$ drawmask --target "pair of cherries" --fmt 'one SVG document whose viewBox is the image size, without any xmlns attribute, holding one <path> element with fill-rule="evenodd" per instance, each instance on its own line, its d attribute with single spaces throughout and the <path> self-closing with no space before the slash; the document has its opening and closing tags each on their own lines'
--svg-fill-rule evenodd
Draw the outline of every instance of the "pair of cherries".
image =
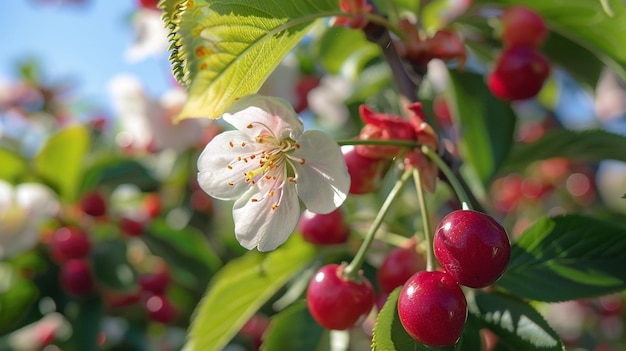
<svg viewBox="0 0 626 351">
<path fill-rule="evenodd" d="M 402 325 L 413 338 L 428 346 L 453 346 L 461 336 L 467 316 L 467 303 L 461 285 L 472 288 L 482 288 L 493 284 L 503 273 L 508 263 L 510 255 L 510 241 L 504 228 L 491 217 L 483 213 L 471 210 L 458 210 L 447 215 L 439 224 L 434 235 L 434 252 L 443 270 L 433 271 L 422 270 L 415 273 L 404 283 L 398 299 L 398 312 Z M 349 329 L 364 319 L 370 312 L 375 302 L 374 288 L 367 278 L 360 276 L 357 280 L 345 278 L 343 273 L 344 265 L 330 264 L 320 268 L 311 281 L 307 293 L 307 302 L 309 310 L 316 321 L 325 328 L 339 330 Z M 386 272 L 382 281 L 387 282 L 395 272 Z M 398 265 L 393 265 L 399 270 Z"/>
</svg>

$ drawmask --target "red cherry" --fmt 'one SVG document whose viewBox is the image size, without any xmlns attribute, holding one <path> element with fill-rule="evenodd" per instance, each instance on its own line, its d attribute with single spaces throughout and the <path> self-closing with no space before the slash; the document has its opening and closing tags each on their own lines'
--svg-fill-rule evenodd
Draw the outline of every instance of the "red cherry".
<svg viewBox="0 0 626 351">
<path fill-rule="evenodd" d="M 157 193 L 153 193 L 145 196 L 143 200 L 142 208 L 145 212 L 150 218 L 154 218 L 158 216 L 161 211 L 162 204 L 160 197 Z"/>
<path fill-rule="evenodd" d="M 177 312 L 175 308 L 171 303 L 165 296 L 161 295 L 153 295 L 145 300 L 144 305 L 146 311 L 150 320 L 161 323 L 166 324 L 170 323 L 176 318 Z"/>
<path fill-rule="evenodd" d="M 467 316 L 467 303 L 462 290 L 453 278 L 445 272 L 435 271 L 421 271 L 416 273 L 404 284 L 398 299 L 398 314 L 401 322 L 408 334 L 416 340 L 426 345 L 434 347 L 441 347 L 454 345 L 461 336 Z"/>
<path fill-rule="evenodd" d="M 257 349 L 260 349 L 263 340 L 263 336 L 265 332 L 268 328 L 270 324 L 270 320 L 267 316 L 257 313 L 250 318 L 244 325 L 239 333 L 247 337 L 253 341 Z"/>
<path fill-rule="evenodd" d="M 140 301 L 141 299 L 141 292 L 138 288 L 137 291 L 129 293 L 120 293 L 112 291 L 108 291 L 104 292 L 103 297 L 108 307 L 113 308 L 120 308 L 132 305 Z"/>
<path fill-rule="evenodd" d="M 81 210 L 86 214 L 95 217 L 100 217 L 106 214 L 107 209 L 107 205 L 105 200 L 102 195 L 96 192 L 92 192 L 84 195 L 81 200 L 80 205 Z"/>
<path fill-rule="evenodd" d="M 493 283 L 504 273 L 510 257 L 510 244 L 508 236 L 504 228 L 491 217 L 483 213 L 471 210 L 457 210 L 444 217 L 436 229 L 434 237 L 434 254 L 444 269 L 448 273 L 460 284 L 474 288 L 483 288 Z"/>
<path fill-rule="evenodd" d="M 159 0 L 138 0 L 138 6 L 141 7 L 148 9 L 157 10 L 159 10 L 157 5 L 159 2 Z"/>
<path fill-rule="evenodd" d="M 314 276 L 309 285 L 307 292 L 307 305 L 312 316 L 324 328 L 336 330 L 345 330 L 353 327 L 364 320 L 371 310 L 375 301 L 374 290 L 368 279 L 361 276 L 359 282 L 348 280 L 342 276 L 343 266 L 336 264 L 329 264 L 320 268 Z"/>
<path fill-rule="evenodd" d="M 49 246 L 51 254 L 54 260 L 60 263 L 64 262 L 70 259 L 81 259 L 86 257 L 90 251 L 91 247 L 90 241 L 86 234 L 80 229 L 72 227 L 60 227 L 53 234 Z"/>
<path fill-rule="evenodd" d="M 137 279 L 143 291 L 147 291 L 156 294 L 164 294 L 170 282 L 170 277 L 169 272 L 167 268 L 163 268 L 153 273 L 146 273 L 142 275 Z"/>
<path fill-rule="evenodd" d="M 92 273 L 88 262 L 83 259 L 73 259 L 66 262 L 61 266 L 60 275 L 60 282 L 61 286 L 68 294 L 80 297 L 90 294 L 94 289 L 94 282 Z"/>
<path fill-rule="evenodd" d="M 490 90 L 495 96 L 503 100 L 521 100 L 528 99 L 535 96 L 541 89 L 544 82 L 550 74 L 550 68 L 549 63 L 545 57 L 535 50 L 527 47 L 518 46 L 507 49 L 502 53 L 497 62 L 494 71 L 489 74 L 487 83 Z"/>
<path fill-rule="evenodd" d="M 504 11 L 501 17 L 502 27 L 502 41 L 506 47 L 523 46 L 538 48 L 544 43 L 549 31 L 543 18 L 536 12 L 524 6 L 513 6 Z"/>
<path fill-rule="evenodd" d="M 301 112 L 308 108 L 308 93 L 319 85 L 321 77 L 313 75 L 305 76 L 300 78 L 295 88 L 298 99 L 298 103 L 294 108 L 297 113 Z"/>
<path fill-rule="evenodd" d="M 426 269 L 426 261 L 424 257 L 415 250 L 415 241 L 412 240 L 412 244 L 407 247 L 398 247 L 391 250 L 384 260 L 377 272 L 377 280 L 382 292 L 389 294 L 396 288 L 402 285 L 416 272 Z"/>
<path fill-rule="evenodd" d="M 355 147 L 350 145 L 340 147 L 342 151 L 351 179 L 349 194 L 364 194 L 371 193 L 379 189 L 388 170 L 390 165 L 390 161 L 382 159 L 374 159 L 362 156 L 357 152 Z"/>
<path fill-rule="evenodd" d="M 134 237 L 139 236 L 143 233 L 144 227 L 144 223 L 138 220 L 126 217 L 121 217 L 119 226 L 122 232 L 127 235 Z"/>
<path fill-rule="evenodd" d="M 317 214 L 305 209 L 300 218 L 299 225 L 299 229 L 305 241 L 318 245 L 327 245 L 338 244 L 346 242 L 349 236 L 350 230 L 344 220 L 341 208 L 335 210 L 327 214 Z"/>
</svg>

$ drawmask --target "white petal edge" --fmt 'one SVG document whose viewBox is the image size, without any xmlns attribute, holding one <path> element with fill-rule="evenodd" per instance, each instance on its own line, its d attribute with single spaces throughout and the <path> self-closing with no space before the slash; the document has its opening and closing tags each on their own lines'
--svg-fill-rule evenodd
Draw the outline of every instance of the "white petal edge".
<svg viewBox="0 0 626 351">
<path fill-rule="evenodd" d="M 302 122 L 287 100 L 281 98 L 264 96 L 258 94 L 254 94 L 243 97 L 234 103 L 222 116 L 224 120 L 232 125 L 237 129 L 251 136 L 258 136 L 265 125 L 277 139 L 283 139 L 287 137 L 297 139 L 302 133 L 304 128 Z"/>
<path fill-rule="evenodd" d="M 235 234 L 237 239 L 242 246 L 250 250 L 256 247 L 262 252 L 271 251 L 275 249 L 286 241 L 294 230 L 299 220 L 300 214 L 300 207 L 295 188 L 292 184 L 288 183 L 282 188 L 282 199 L 279 205 L 274 211 L 271 208 L 272 201 L 267 197 L 258 202 L 252 202 L 251 199 L 261 195 L 253 188 L 236 201 L 233 208 L 233 216 L 235 224 Z M 281 196 L 278 192 L 274 196 Z"/>
<path fill-rule="evenodd" d="M 244 181 L 244 169 L 253 165 L 239 161 L 233 165 L 233 169 L 229 169 L 227 166 L 239 157 L 243 157 L 245 153 L 256 152 L 259 145 L 252 140 L 246 135 L 238 131 L 227 131 L 217 135 L 208 143 L 203 151 L 198 158 L 197 163 L 198 172 L 197 179 L 200 186 L 207 194 L 217 199 L 224 200 L 233 200 L 238 198 L 249 189 L 249 184 Z M 230 145 L 231 141 L 233 144 L 232 148 Z M 242 147 L 242 143 L 246 144 Z"/>
<path fill-rule="evenodd" d="M 340 148 L 334 139 L 319 130 L 308 130 L 297 141 L 301 147 L 292 154 L 305 160 L 304 164 L 293 162 L 297 176 L 297 189 L 298 195 L 311 212 L 323 214 L 331 212 L 341 205 L 347 197 L 351 180 Z"/>
</svg>

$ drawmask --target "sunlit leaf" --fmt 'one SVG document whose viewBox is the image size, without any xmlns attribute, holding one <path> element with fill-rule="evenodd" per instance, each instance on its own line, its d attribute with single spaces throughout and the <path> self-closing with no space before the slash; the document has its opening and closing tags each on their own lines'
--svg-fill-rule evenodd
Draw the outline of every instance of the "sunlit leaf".
<svg viewBox="0 0 626 351">
<path fill-rule="evenodd" d="M 197 0 L 184 2 L 175 1 L 161 5 L 166 9 L 165 21 L 170 24 L 173 63 L 175 74 L 188 88 L 189 95 L 187 101 L 178 117 L 178 121 L 185 118 L 217 118 L 237 99 L 257 91 L 265 80 L 282 59 L 302 38 L 310 27 L 318 19 L 339 14 L 339 2 L 334 0 L 304 0 L 298 1 L 276 0 L 241 0 L 219 1 Z"/>
<path fill-rule="evenodd" d="M 0 165 L 2 165 L 0 168 L 0 178 L 9 182 L 14 182 L 24 174 L 28 170 L 28 165 L 26 161 L 18 154 L 6 149 L 0 148 Z"/>
<path fill-rule="evenodd" d="M 497 293 L 482 293 L 477 291 L 473 299 L 468 300 L 468 307 L 471 313 L 499 337 L 499 340 L 515 350 L 536 351 L 562 351 L 564 347 L 557 333 L 552 329 L 539 312 L 527 303 L 513 296 Z"/>
<path fill-rule="evenodd" d="M 87 153 L 89 146 L 89 132 L 82 126 L 73 126 L 62 130 L 51 136 L 45 143 L 40 151 L 35 158 L 35 168 L 39 176 L 43 178 L 47 183 L 57 190 L 62 197 L 67 200 L 72 200 L 76 197 L 82 173 L 83 159 Z"/>
<path fill-rule="evenodd" d="M 608 294 L 626 289 L 626 252 L 626 228 L 614 223 L 577 215 L 567 215 L 539 220 L 522 234 L 512 247 L 510 262 L 504 275 L 496 284 L 520 296 L 541 301 L 554 302 L 587 298 Z"/>
<path fill-rule="evenodd" d="M 292 236 L 288 242 L 276 250 L 266 254 L 255 251 L 251 251 L 241 257 L 231 261 L 222 268 L 214 277 L 210 283 L 205 296 L 197 308 L 190 329 L 185 351 L 214 351 L 221 350 L 232 338 L 248 319 L 292 277 L 309 263 L 314 257 L 316 250 L 297 236 Z"/>
</svg>

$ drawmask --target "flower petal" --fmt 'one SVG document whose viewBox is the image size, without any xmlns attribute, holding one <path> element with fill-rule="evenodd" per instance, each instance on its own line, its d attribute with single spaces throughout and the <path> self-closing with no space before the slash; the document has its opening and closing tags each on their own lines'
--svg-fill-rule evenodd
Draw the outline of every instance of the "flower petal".
<svg viewBox="0 0 626 351">
<path fill-rule="evenodd" d="M 297 189 L 298 195 L 311 212 L 324 214 L 329 213 L 341 205 L 346 198 L 350 187 L 350 177 L 340 148 L 334 140 L 323 132 L 315 130 L 305 132 L 297 141 L 300 147 L 291 155 L 305 160 L 303 164 L 292 162 L 297 176 Z"/>
<path fill-rule="evenodd" d="M 253 137 L 268 133 L 274 135 L 277 139 L 281 140 L 288 137 L 295 140 L 302 134 L 304 126 L 302 122 L 290 104 L 285 99 L 254 94 L 243 97 L 233 104 L 223 116 L 223 119 L 239 130 Z"/>
<path fill-rule="evenodd" d="M 48 187 L 39 183 L 23 183 L 15 186 L 15 200 L 17 205 L 25 211 L 27 212 L 31 222 L 35 225 L 39 225 L 40 221 L 57 214 L 60 209 L 60 204 L 56 194 Z"/>
<path fill-rule="evenodd" d="M 243 247 L 250 249 L 257 247 L 259 251 L 270 251 L 275 249 L 286 241 L 297 225 L 300 215 L 300 208 L 296 190 L 292 183 L 285 183 L 282 189 L 276 189 L 273 198 L 258 192 L 258 187 L 252 188 L 236 201 L 233 208 L 233 214 L 236 238 Z M 272 205 L 276 203 L 276 199 L 280 199 L 279 206 L 272 210 Z M 256 198 L 258 201 L 251 200 Z"/>
<path fill-rule="evenodd" d="M 199 157 L 197 162 L 198 172 L 197 178 L 200 186 L 207 194 L 217 199 L 224 200 L 233 200 L 238 198 L 251 187 L 244 180 L 244 173 L 248 170 L 254 168 L 253 163 L 247 159 L 249 156 L 260 152 L 260 149 L 263 145 L 257 143 L 248 136 L 238 131 L 228 131 L 217 135 L 209 142 Z"/>
</svg>

